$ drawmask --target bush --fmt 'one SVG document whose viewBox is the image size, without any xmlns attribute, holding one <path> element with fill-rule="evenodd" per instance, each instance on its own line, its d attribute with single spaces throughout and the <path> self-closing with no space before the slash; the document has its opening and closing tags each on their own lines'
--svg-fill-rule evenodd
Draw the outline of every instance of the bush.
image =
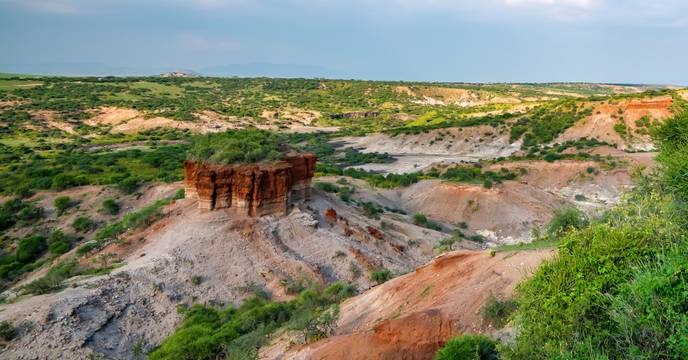
<svg viewBox="0 0 688 360">
<path fill-rule="evenodd" d="M 72 224 L 72 226 L 76 231 L 85 232 L 91 231 L 97 227 L 97 224 L 89 217 L 85 216 L 81 216 L 81 217 L 76 218 Z"/>
<path fill-rule="evenodd" d="M 0 321 L 0 338 L 4 341 L 9 341 L 13 339 L 16 335 L 16 330 L 13 325 L 9 322 L 5 320 L 6 321 Z"/>
<path fill-rule="evenodd" d="M 587 216 L 578 209 L 571 207 L 556 210 L 553 217 L 545 228 L 548 235 L 554 237 L 562 235 L 571 230 L 581 229 L 589 224 L 589 220 Z"/>
<path fill-rule="evenodd" d="M 666 250 L 677 249 L 684 253 L 684 265 L 688 239 L 685 209 L 678 208 L 671 196 L 664 196 L 649 188 L 640 188 L 622 203 L 604 216 L 603 221 L 564 236 L 560 241 L 558 257 L 540 266 L 532 278 L 517 287 L 518 314 L 515 318 L 520 331 L 512 359 L 551 359 L 566 353 L 568 358 L 598 358 L 603 355 L 609 358 L 622 358 L 632 354 L 638 359 L 684 358 L 688 352 L 686 332 L 672 325 L 685 323 L 679 314 L 686 312 L 678 309 L 686 302 L 676 301 L 673 291 L 688 287 L 682 270 L 669 260 L 665 269 L 653 265 L 650 272 L 646 269 L 656 259 L 662 259 Z M 648 351 L 648 357 L 642 356 L 644 349 Z M 661 355 L 655 351 L 662 349 Z"/>
<path fill-rule="evenodd" d="M 372 272 L 371 277 L 372 280 L 379 284 L 383 283 L 391 279 L 392 278 L 392 274 L 390 270 L 385 268 L 383 268 L 376 271 Z"/>
<path fill-rule="evenodd" d="M 245 130 L 232 130 L 222 133 L 214 133 L 203 135 L 195 136 L 188 151 L 188 158 L 195 161 L 219 164 L 246 163 L 251 163 L 263 161 L 273 161 L 279 159 L 282 154 L 281 146 L 286 140 L 282 135 L 268 131 L 253 129 L 247 129 Z"/>
<path fill-rule="evenodd" d="M 129 176 L 129 177 L 124 178 L 117 183 L 117 187 L 123 192 L 129 194 L 133 193 L 134 192 L 139 188 L 141 181 L 138 177 L 133 176 Z"/>
<path fill-rule="evenodd" d="M 438 231 L 442 231 L 442 225 L 434 221 L 428 219 L 427 216 L 421 213 L 416 213 L 413 218 L 414 220 L 414 224 L 431 229 Z"/>
<path fill-rule="evenodd" d="M 463 335 L 451 339 L 436 353 L 435 360 L 498 360 L 500 357 L 494 340 L 482 335 Z"/>
<path fill-rule="evenodd" d="M 659 144 L 661 150 L 660 154 L 656 158 L 660 165 L 661 173 L 661 183 L 666 190 L 675 194 L 680 198 L 684 200 L 688 199 L 688 176 L 686 176 L 688 165 L 688 109 L 684 109 L 677 115 L 672 118 L 665 121 L 664 125 L 655 130 L 654 135 Z"/>
<path fill-rule="evenodd" d="M 314 187 L 319 190 L 330 193 L 334 193 L 339 191 L 339 187 L 333 184 L 325 182 L 314 182 Z"/>
<path fill-rule="evenodd" d="M 33 261 L 40 257 L 47 249 L 47 243 L 45 237 L 38 235 L 34 235 L 25 238 L 19 242 L 15 255 L 18 261 L 25 264 Z"/>
<path fill-rule="evenodd" d="M 187 309 L 183 309 L 184 320 L 174 333 L 162 342 L 160 346 L 149 354 L 149 359 L 215 359 L 219 358 L 248 359 L 256 357 L 258 348 L 266 343 L 269 334 L 280 328 L 303 331 L 305 340 L 327 336 L 336 322 L 339 308 L 332 303 L 354 293 L 351 286 L 335 283 L 321 292 L 316 289 L 307 289 L 301 292 L 296 299 L 286 302 L 274 302 L 260 296 L 250 298 L 237 308 L 231 306 L 221 309 L 195 304 Z"/>
<path fill-rule="evenodd" d="M 508 299 L 502 300 L 493 295 L 492 294 L 482 309 L 482 316 L 484 321 L 491 323 L 494 328 L 499 329 L 503 328 L 507 321 L 509 316 L 517 309 L 517 303 L 513 300 Z"/>
<path fill-rule="evenodd" d="M 112 215 L 116 215 L 118 214 L 120 210 L 120 206 L 114 199 L 110 198 L 103 200 L 102 206 L 102 210 L 106 213 Z"/>
<path fill-rule="evenodd" d="M 94 241 L 93 242 L 89 242 L 83 245 L 76 250 L 77 254 L 82 255 L 84 255 L 100 247 L 100 243 Z"/>
<path fill-rule="evenodd" d="M 63 196 L 55 198 L 53 203 L 58 212 L 58 216 L 63 214 L 66 210 L 74 205 L 70 197 L 66 196 Z"/>
</svg>

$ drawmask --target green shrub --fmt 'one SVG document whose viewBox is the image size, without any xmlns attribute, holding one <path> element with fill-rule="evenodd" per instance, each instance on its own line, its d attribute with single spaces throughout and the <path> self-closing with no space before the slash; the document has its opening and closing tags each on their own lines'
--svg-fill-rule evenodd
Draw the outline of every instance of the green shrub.
<svg viewBox="0 0 688 360">
<path fill-rule="evenodd" d="M 63 214 L 66 210 L 74 205 L 74 204 L 69 196 L 61 196 L 55 198 L 53 203 L 58 212 L 58 216 Z"/>
<path fill-rule="evenodd" d="M 223 309 L 218 309 L 196 304 L 187 309 L 181 309 L 184 314 L 184 320 L 171 336 L 164 340 L 160 346 L 149 354 L 150 360 L 165 359 L 214 359 L 221 358 L 248 359 L 257 357 L 257 351 L 267 340 L 269 334 L 280 328 L 302 331 L 306 341 L 320 338 L 328 335 L 337 319 L 338 309 L 333 303 L 353 294 L 351 286 L 335 283 L 321 292 L 316 289 L 304 289 L 296 299 L 286 302 L 275 302 L 259 296 L 250 298 L 237 308 L 230 306 Z"/>
<path fill-rule="evenodd" d="M 571 207 L 567 207 L 565 208 L 555 210 L 554 216 L 546 226 L 546 231 L 548 235 L 554 237 L 559 236 L 571 230 L 581 229 L 589 224 L 589 220 L 587 216 L 578 209 Z"/>
<path fill-rule="evenodd" d="M 642 358 L 642 348 L 653 352 L 659 347 L 665 351 L 661 356 L 651 355 L 647 358 L 680 358 L 686 355 L 680 345 L 684 331 L 667 324 L 683 324 L 681 318 L 676 316 L 677 303 L 673 300 L 673 286 L 664 287 L 660 281 L 649 288 L 636 269 L 654 261 L 669 249 L 683 249 L 685 255 L 688 239 L 685 210 L 677 207 L 671 196 L 664 196 L 649 188 L 640 188 L 621 204 L 605 215 L 602 221 L 566 235 L 560 241 L 558 257 L 540 266 L 532 278 L 517 287 L 518 312 L 515 318 L 520 331 L 511 359 L 551 359 L 568 352 L 568 358 L 597 357 L 621 358 L 631 354 L 638 354 L 637 358 Z M 687 285 L 680 272 L 670 275 L 679 290 Z M 643 308 L 648 301 L 653 302 L 652 308 Z M 637 331 L 628 327 L 638 326 Z"/>
<path fill-rule="evenodd" d="M 383 212 L 383 210 L 378 206 L 376 204 L 371 202 L 364 201 L 359 203 L 362 206 L 364 215 L 367 217 L 376 219 L 379 218 L 379 214 Z"/>
<path fill-rule="evenodd" d="M 47 249 L 47 245 L 46 238 L 40 235 L 32 235 L 21 240 L 18 245 L 15 255 L 17 260 L 22 263 L 29 263 L 35 260 L 41 256 Z"/>
<path fill-rule="evenodd" d="M 371 279 L 377 283 L 380 284 L 385 282 L 391 279 L 392 277 L 392 273 L 389 269 L 383 268 L 382 268 L 371 273 Z"/>
<path fill-rule="evenodd" d="M 435 360 L 497 360 L 500 358 L 495 341 L 483 335 L 463 335 L 451 339 L 436 353 Z"/>
<path fill-rule="evenodd" d="M 688 165 L 688 109 L 684 109 L 672 118 L 665 120 L 664 125 L 654 130 L 654 137 L 658 141 L 661 152 L 656 158 L 660 165 L 661 173 L 661 182 L 667 191 L 675 194 L 683 200 L 688 199 L 688 176 L 686 176 Z"/>
<path fill-rule="evenodd" d="M 5 320 L 4 321 L 0 321 L 0 339 L 4 341 L 9 341 L 13 339 L 16 335 L 16 330 L 13 325 L 9 322 Z"/>
<path fill-rule="evenodd" d="M 137 228 L 142 226 L 149 225 L 156 220 L 157 220 L 160 215 L 160 209 L 164 206 L 170 204 L 173 198 L 167 198 L 156 201 L 152 204 L 145 207 L 136 212 L 126 213 L 122 219 L 112 224 L 105 226 L 96 233 L 95 238 L 100 241 L 103 240 L 110 240 L 115 238 L 128 230 Z"/>
<path fill-rule="evenodd" d="M 413 218 L 414 220 L 414 224 L 431 229 L 438 231 L 442 231 L 442 225 L 438 223 L 427 218 L 427 216 L 421 213 L 416 213 Z"/>
<path fill-rule="evenodd" d="M 86 216 L 80 216 L 75 219 L 72 224 L 72 229 L 73 227 L 76 231 L 85 232 L 91 231 L 97 227 L 97 224 L 90 217 Z"/>
<path fill-rule="evenodd" d="M 282 153 L 281 145 L 287 141 L 282 135 L 267 131 L 254 129 L 248 129 L 246 130 L 232 130 L 222 133 L 214 133 L 192 137 L 192 142 L 188 152 L 189 159 L 196 161 L 220 164 L 245 163 L 251 163 L 263 161 L 271 161 L 279 159 Z"/>
<path fill-rule="evenodd" d="M 101 244 L 95 241 L 91 242 L 89 242 L 83 245 L 76 250 L 77 254 L 81 255 L 85 255 L 93 250 L 100 248 Z"/>
<path fill-rule="evenodd" d="M 517 304 L 514 300 L 508 299 L 503 300 L 491 295 L 488 299 L 482 310 L 482 316 L 484 321 L 492 324 L 493 328 L 499 329 L 503 328 L 509 317 L 517 308 Z"/>
<path fill-rule="evenodd" d="M 127 177 L 122 179 L 117 183 L 117 187 L 123 192 L 129 194 L 133 193 L 140 187 L 141 183 L 141 179 L 135 176 L 129 176 Z"/>
<path fill-rule="evenodd" d="M 120 206 L 114 199 L 110 198 L 103 200 L 102 206 L 102 210 L 106 213 L 112 215 L 116 215 L 118 214 L 120 210 Z"/>
<path fill-rule="evenodd" d="M 62 281 L 54 277 L 48 276 L 44 276 L 29 283 L 23 286 L 22 288 L 24 292 L 35 295 L 40 295 L 49 293 L 54 292 L 62 288 Z"/>
<path fill-rule="evenodd" d="M 312 185 L 317 189 L 326 192 L 330 193 L 334 193 L 338 192 L 340 188 L 337 186 L 333 184 L 325 182 L 316 182 Z"/>
</svg>

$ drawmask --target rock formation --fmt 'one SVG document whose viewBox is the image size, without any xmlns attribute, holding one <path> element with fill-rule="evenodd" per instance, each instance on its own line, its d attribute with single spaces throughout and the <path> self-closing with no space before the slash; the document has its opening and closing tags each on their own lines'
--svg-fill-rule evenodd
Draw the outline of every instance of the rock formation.
<svg viewBox="0 0 688 360">
<path fill-rule="evenodd" d="M 313 154 L 307 153 L 300 154 L 288 153 L 283 156 L 281 161 L 266 163 L 231 165 L 220 165 L 204 163 L 199 163 L 187 160 L 184 164 L 184 177 L 185 193 L 187 198 L 198 199 L 199 209 L 210 210 L 227 208 L 239 214 L 244 214 L 250 216 L 260 216 L 270 214 L 285 214 L 290 203 L 297 201 L 310 200 L 310 185 L 315 169 L 316 158 Z"/>
</svg>

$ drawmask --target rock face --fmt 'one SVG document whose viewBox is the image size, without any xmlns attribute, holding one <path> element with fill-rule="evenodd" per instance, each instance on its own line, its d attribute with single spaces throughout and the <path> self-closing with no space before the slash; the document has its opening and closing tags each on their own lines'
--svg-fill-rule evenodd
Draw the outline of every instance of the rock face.
<svg viewBox="0 0 688 360">
<path fill-rule="evenodd" d="M 184 175 L 185 193 L 187 198 L 198 199 L 199 209 L 210 210 L 227 208 L 241 214 L 252 216 L 260 216 L 270 214 L 285 214 L 289 204 L 298 201 L 310 201 L 310 188 L 311 180 L 314 174 L 316 159 L 314 155 L 309 153 L 299 154 L 290 153 L 283 156 L 281 161 L 262 164 L 218 165 L 188 161 L 184 162 Z"/>
</svg>

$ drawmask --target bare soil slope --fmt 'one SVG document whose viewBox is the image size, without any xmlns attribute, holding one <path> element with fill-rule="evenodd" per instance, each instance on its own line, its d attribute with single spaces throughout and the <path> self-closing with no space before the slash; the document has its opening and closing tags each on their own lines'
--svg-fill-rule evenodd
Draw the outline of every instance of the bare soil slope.
<svg viewBox="0 0 688 360">
<path fill-rule="evenodd" d="M 637 121 L 644 117 L 648 118 L 651 122 L 660 121 L 672 115 L 671 108 L 673 101 L 670 95 L 661 97 L 626 100 L 615 102 L 610 101 L 599 104 L 593 109 L 593 115 L 583 119 L 560 135 L 554 142 L 558 143 L 579 139 L 583 137 L 593 138 L 616 145 L 619 149 L 650 150 L 654 148 L 646 127 L 641 126 Z M 618 132 L 620 128 L 625 128 L 625 134 Z"/>
<path fill-rule="evenodd" d="M 295 348 L 283 355 L 273 356 L 266 352 L 262 358 L 288 359 L 432 359 L 434 352 L 452 336 L 467 332 L 489 332 L 489 328 L 483 324 L 480 312 L 490 295 L 510 294 L 516 283 L 529 274 L 542 260 L 554 255 L 551 250 L 527 252 L 500 253 L 493 257 L 484 251 L 477 252 L 463 251 L 446 254 L 411 273 L 392 280 L 344 302 L 341 306 L 341 313 L 334 336 L 299 349 Z"/>
</svg>

